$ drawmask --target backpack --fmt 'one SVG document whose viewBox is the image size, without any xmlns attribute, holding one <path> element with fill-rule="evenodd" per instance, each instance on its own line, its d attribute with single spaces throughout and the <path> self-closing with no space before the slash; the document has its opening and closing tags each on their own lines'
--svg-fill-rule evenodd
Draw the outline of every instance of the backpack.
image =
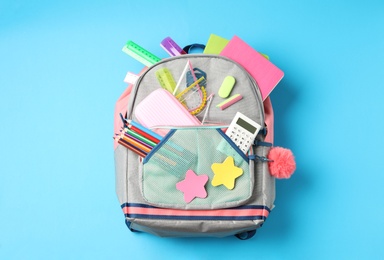
<svg viewBox="0 0 384 260">
<path fill-rule="evenodd" d="M 169 48 L 172 57 L 160 59 L 130 41 L 123 50 L 146 65 L 139 75 L 132 80 L 133 74 L 129 73 L 131 82 L 116 103 L 114 118 L 115 143 L 114 148 L 116 183 L 116 191 L 125 219 L 125 223 L 130 230 L 150 233 L 162 237 L 223 237 L 233 235 L 241 239 L 251 238 L 264 223 L 274 206 L 275 194 L 275 178 L 288 178 L 293 172 L 296 166 L 291 153 L 288 149 L 273 147 L 273 109 L 269 94 L 264 98 L 257 81 L 246 68 L 230 57 L 219 54 L 188 54 L 191 45 L 183 50 L 172 41 L 174 48 Z M 249 150 L 245 154 L 225 132 L 238 112 L 261 126 Z M 133 141 L 125 139 L 126 135 L 132 137 Z M 126 49 L 133 46 L 135 50 L 131 51 Z"/>
</svg>

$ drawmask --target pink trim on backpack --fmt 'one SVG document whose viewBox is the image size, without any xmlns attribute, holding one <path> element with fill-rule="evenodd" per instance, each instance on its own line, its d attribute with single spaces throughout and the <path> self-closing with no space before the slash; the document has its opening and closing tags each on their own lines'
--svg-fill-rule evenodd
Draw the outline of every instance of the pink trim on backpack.
<svg viewBox="0 0 384 260">
<path fill-rule="evenodd" d="M 133 85 L 128 85 L 128 86 L 125 91 L 121 95 L 116 103 L 114 115 L 114 133 L 117 134 L 119 133 L 123 126 L 123 123 L 120 117 L 120 112 L 124 117 L 127 112 L 128 103 L 130 95 L 132 88 Z M 118 145 L 119 144 L 115 141 L 114 141 L 114 148 L 115 150 Z"/>
<path fill-rule="evenodd" d="M 151 216 L 154 218 L 163 216 L 164 217 L 168 216 L 179 217 L 212 217 L 210 218 L 219 217 L 254 217 L 267 218 L 269 214 L 269 210 L 265 207 L 261 206 L 250 206 L 243 208 L 242 207 L 236 208 L 219 209 L 209 210 L 188 210 L 178 209 L 160 208 L 152 207 L 147 205 L 139 204 L 134 204 L 130 205 L 125 205 L 122 209 L 125 214 L 131 216 Z"/>
<path fill-rule="evenodd" d="M 274 138 L 274 114 L 272 105 L 270 97 L 267 97 L 267 98 L 264 102 L 265 119 L 265 123 L 267 127 L 267 135 L 265 138 L 265 142 L 268 142 L 273 144 Z"/>
</svg>

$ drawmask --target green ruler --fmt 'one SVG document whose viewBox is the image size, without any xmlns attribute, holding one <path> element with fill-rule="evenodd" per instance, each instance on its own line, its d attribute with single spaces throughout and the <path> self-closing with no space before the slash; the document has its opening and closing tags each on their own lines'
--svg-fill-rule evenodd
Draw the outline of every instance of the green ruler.
<svg viewBox="0 0 384 260">
<path fill-rule="evenodd" d="M 146 66 L 151 66 L 160 61 L 161 59 L 156 56 L 138 45 L 132 41 L 128 41 L 124 47 L 123 47 L 122 51 L 134 58 L 145 65 Z"/>
</svg>

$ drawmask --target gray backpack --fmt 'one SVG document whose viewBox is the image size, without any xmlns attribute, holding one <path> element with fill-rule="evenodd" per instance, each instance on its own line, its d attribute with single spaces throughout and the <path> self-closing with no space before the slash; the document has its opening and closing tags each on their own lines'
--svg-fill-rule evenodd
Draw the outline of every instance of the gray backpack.
<svg viewBox="0 0 384 260">
<path fill-rule="evenodd" d="M 205 103 L 195 116 L 199 121 L 210 122 L 203 125 L 166 125 L 152 126 L 149 132 L 164 133 L 160 142 L 156 144 L 150 152 L 143 155 L 122 141 L 115 142 L 116 189 L 119 201 L 125 217 L 126 224 L 131 231 L 141 231 L 164 237 L 220 237 L 235 235 L 241 239 L 247 239 L 253 236 L 258 228 L 262 226 L 274 206 L 275 194 L 275 178 L 270 174 L 268 154 L 272 146 L 273 136 L 273 112 L 269 97 L 263 102 L 257 83 L 244 68 L 237 63 L 223 56 L 202 54 L 188 54 L 164 59 L 144 70 L 134 84 L 130 84 L 116 103 L 115 118 L 115 132 L 119 134 L 131 122 L 138 122 L 143 119 L 138 117 L 138 111 L 142 112 L 141 104 L 152 94 L 152 103 L 157 101 L 153 96 L 161 87 L 158 73 L 165 69 L 173 75 L 182 75 L 187 61 L 191 64 L 198 76 L 205 75 L 200 85 L 205 87 L 207 93 L 218 93 L 227 75 L 237 79 L 233 92 L 242 95 L 242 99 L 223 110 L 216 106 L 224 100 L 218 96 L 207 101 L 206 96 L 202 95 Z M 223 131 L 231 122 L 238 111 L 262 126 L 248 153 L 243 154 Z M 218 183 L 214 166 L 220 168 L 224 172 L 241 171 L 242 175 L 230 180 L 226 179 Z M 182 85 L 185 90 L 194 80 L 187 76 Z M 164 117 L 179 115 L 176 111 Z M 156 107 L 152 111 L 156 117 Z M 159 102 L 163 101 L 159 95 Z"/>
</svg>

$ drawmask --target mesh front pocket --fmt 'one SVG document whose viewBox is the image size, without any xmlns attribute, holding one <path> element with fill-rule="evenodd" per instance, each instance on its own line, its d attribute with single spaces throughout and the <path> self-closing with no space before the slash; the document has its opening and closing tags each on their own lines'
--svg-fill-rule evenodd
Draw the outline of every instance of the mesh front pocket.
<svg viewBox="0 0 384 260">
<path fill-rule="evenodd" d="M 174 208 L 189 209 L 210 209 L 237 206 L 245 202 L 251 195 L 254 183 L 254 177 L 251 170 L 247 156 L 240 151 L 235 145 L 220 129 L 204 128 L 186 128 L 188 129 L 171 130 L 168 134 L 147 156 L 143 162 L 142 173 L 142 192 L 143 196 L 149 203 L 157 206 Z M 234 171 L 229 170 L 229 174 L 235 171 L 242 172 L 241 176 L 234 178 L 234 186 L 231 190 L 224 182 L 221 186 L 218 172 L 222 173 L 211 166 L 215 165 L 227 172 L 224 162 L 228 163 L 228 161 L 232 161 Z M 193 192 L 196 184 L 192 181 L 189 188 L 187 172 L 193 172 L 192 176 L 205 176 L 201 179 L 208 179 L 205 184 L 200 183 L 201 187 L 196 187 L 200 192 L 202 188 L 207 193 L 205 197 L 197 196 L 190 201 L 187 201 L 185 196 L 187 192 Z M 181 190 L 177 188 L 178 183 L 185 181 L 184 185 L 188 191 Z"/>
</svg>

